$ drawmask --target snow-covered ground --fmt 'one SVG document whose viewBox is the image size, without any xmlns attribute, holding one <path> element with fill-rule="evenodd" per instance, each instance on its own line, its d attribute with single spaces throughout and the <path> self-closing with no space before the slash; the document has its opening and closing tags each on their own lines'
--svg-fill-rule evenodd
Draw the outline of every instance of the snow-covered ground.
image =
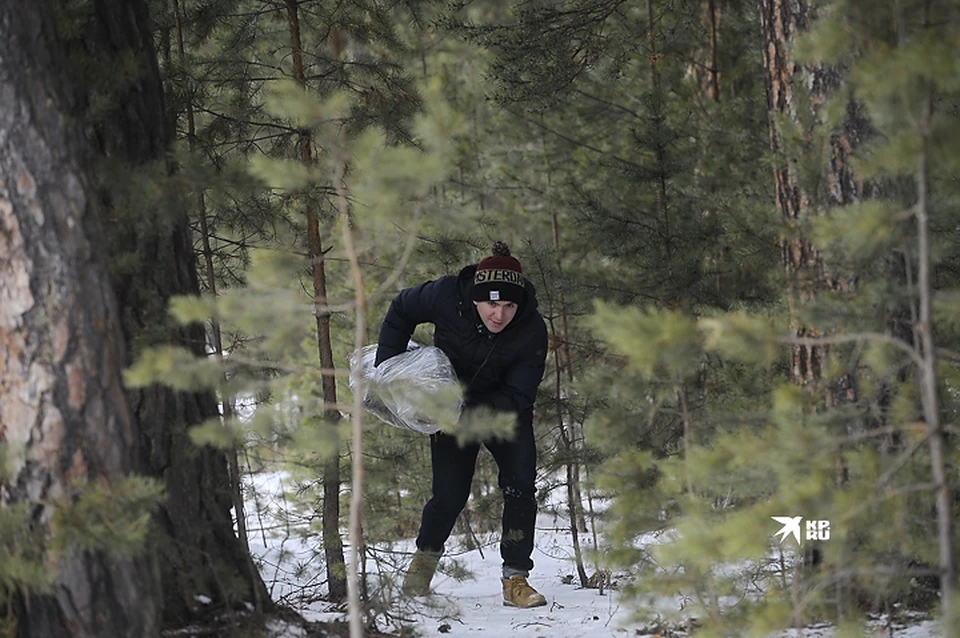
<svg viewBox="0 0 960 638">
<path fill-rule="evenodd" d="M 496 537 L 481 538 L 481 549 L 457 550 L 458 542 L 452 538 L 433 584 L 433 596 L 412 601 L 397 597 L 385 611 L 379 628 L 387 633 L 403 624 L 412 625 L 423 636 L 471 637 L 610 638 L 657 636 L 655 626 L 631 622 L 629 610 L 618 598 L 617 589 L 586 589 L 578 587 L 570 534 L 549 515 L 540 514 L 534 559 L 536 567 L 529 580 L 549 601 L 545 607 L 523 610 L 503 606 L 500 585 L 500 560 Z M 247 519 L 251 550 L 262 564 L 261 572 L 274 600 L 281 601 L 299 611 L 307 620 L 346 620 L 345 611 L 322 600 L 325 584 L 318 525 L 309 523 L 310 512 L 298 512 L 280 495 L 291 487 L 282 473 L 256 475 L 247 482 Z M 412 539 L 382 548 L 371 548 L 366 567 L 371 574 L 382 573 L 384 578 L 370 578 L 381 585 L 387 595 L 396 587 L 413 547 Z M 880 618 L 863 635 L 903 638 L 939 638 L 943 635 L 930 620 L 885 628 Z M 835 634 L 831 626 L 821 625 L 782 633 L 777 638 L 830 638 Z M 656 601 L 657 607 L 669 607 L 676 602 L 666 599 Z M 682 631 L 665 635 L 687 635 Z"/>
</svg>

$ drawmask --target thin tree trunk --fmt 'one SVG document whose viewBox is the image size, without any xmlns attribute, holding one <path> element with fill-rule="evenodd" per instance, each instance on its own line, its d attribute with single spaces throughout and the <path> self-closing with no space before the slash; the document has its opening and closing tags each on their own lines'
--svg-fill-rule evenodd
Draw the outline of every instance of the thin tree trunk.
<svg viewBox="0 0 960 638">
<path fill-rule="evenodd" d="M 654 0 L 647 0 L 648 40 L 648 58 L 651 74 L 651 79 L 654 95 L 654 111 L 653 116 L 656 132 L 654 143 L 658 177 L 656 187 L 658 214 L 662 224 L 664 242 L 664 255 L 668 265 L 672 258 L 672 249 L 671 226 L 666 188 L 667 178 L 665 165 L 666 159 L 666 152 L 663 138 L 662 125 L 664 120 L 659 63 L 661 55 L 658 49 L 657 33 L 655 25 L 656 19 L 654 8 Z"/>
<path fill-rule="evenodd" d="M 692 437 L 690 417 L 687 404 L 686 395 L 686 385 L 682 379 L 677 382 L 679 386 L 677 392 L 678 402 L 683 428 L 684 480 L 685 491 L 689 495 L 693 494 L 692 476 L 690 455 L 692 446 Z"/>
<path fill-rule="evenodd" d="M 352 467 L 349 534 L 352 556 L 348 571 L 348 597 L 350 638 L 364 638 L 359 575 L 363 540 L 362 536 L 363 496 L 363 408 L 362 403 L 364 382 L 359 367 L 352 371 L 355 389 L 353 406 L 352 449 Z M 351 280 L 354 290 L 356 323 L 354 345 L 355 351 L 359 352 L 365 344 L 366 336 L 365 314 L 366 310 L 366 296 L 362 273 L 354 241 L 348 201 L 344 179 L 346 171 L 346 158 L 341 158 L 341 172 L 336 177 L 336 187 L 343 230 L 344 245 L 349 259 Z"/>
<path fill-rule="evenodd" d="M 929 243 L 928 194 L 929 183 L 927 147 L 932 106 L 932 100 L 929 96 L 920 124 L 923 144 L 918 160 L 917 179 L 918 198 L 915 215 L 918 235 L 918 263 L 917 282 L 919 305 L 919 319 L 918 326 L 923 364 L 920 372 L 922 408 L 927 427 L 931 434 L 929 438 L 932 470 L 936 491 L 937 526 L 941 587 L 940 591 L 941 611 L 945 627 L 953 626 L 953 598 L 956 586 L 956 567 L 954 558 L 952 508 L 944 430 L 941 424 L 937 374 L 937 357 L 935 349 L 932 302 L 933 288 L 930 269 L 931 253 Z"/>
<path fill-rule="evenodd" d="M 557 413 L 559 433 L 565 456 L 566 480 L 571 539 L 573 544 L 575 563 L 581 586 L 586 588 L 588 579 L 583 562 L 578 523 L 580 509 L 582 509 L 577 488 L 579 478 L 576 470 L 577 462 L 573 457 L 574 451 L 565 422 L 563 403 L 562 373 L 561 368 L 559 349 L 556 345 L 557 336 L 552 317 L 549 321 L 550 331 L 555 343 L 554 351 L 555 365 L 555 399 L 557 403 Z"/>
<path fill-rule="evenodd" d="M 338 445 L 324 465 L 323 487 L 324 497 L 322 516 L 322 530 L 329 594 L 330 600 L 341 601 L 348 597 L 342 539 L 340 533 L 340 451 Z M 311 260 L 319 359 L 323 370 L 334 370 L 330 326 L 330 313 L 324 309 L 328 304 L 323 246 L 319 228 L 316 203 L 312 197 L 306 196 L 306 210 L 308 241 Z M 287 7 L 293 63 L 294 78 L 305 87 L 305 78 L 298 6 L 296 0 L 287 0 Z M 337 405 L 336 379 L 332 373 L 324 373 L 322 377 L 322 392 L 325 405 Z M 311 135 L 306 131 L 301 131 L 298 143 L 299 158 L 306 166 L 314 162 Z M 339 411 L 325 410 L 325 419 L 333 428 L 340 419 Z"/>
<path fill-rule="evenodd" d="M 708 101 L 717 102 L 721 101 L 720 87 L 719 50 L 720 32 L 721 0 L 702 0 L 701 15 L 704 22 L 708 40 L 706 46 L 699 47 L 690 65 L 690 71 L 697 80 L 700 92 Z"/>
<path fill-rule="evenodd" d="M 710 83 L 708 94 L 711 99 L 716 102 L 721 102 L 721 96 L 719 60 L 720 14 L 721 12 L 719 0 L 708 0 L 708 11 L 710 26 L 710 67 L 709 71 Z"/>
<path fill-rule="evenodd" d="M 569 345 L 569 323 L 564 291 L 561 287 L 559 294 L 559 307 L 561 323 L 560 341 L 557 345 L 562 356 L 560 362 L 565 372 L 568 383 L 572 383 L 574 378 L 571 355 Z M 561 263 L 559 220 L 556 210 L 554 209 L 551 216 L 552 238 L 556 259 L 555 265 L 558 275 L 562 276 L 563 272 L 562 261 Z M 548 162 L 548 189 L 553 185 Z"/>
<path fill-rule="evenodd" d="M 557 403 L 557 413 L 559 433 L 566 457 L 565 462 L 567 493 L 571 537 L 574 548 L 575 563 L 581 586 L 586 587 L 589 579 L 584 566 L 579 532 L 586 529 L 580 482 L 580 466 L 576 436 L 571 434 L 573 419 L 568 425 L 565 412 L 566 393 L 563 386 L 564 372 L 568 384 L 573 382 L 573 372 L 569 347 L 568 318 L 563 287 L 559 288 L 558 295 L 558 307 L 562 329 L 558 334 L 552 318 L 549 323 L 555 360 L 555 399 Z M 560 248 L 559 216 L 554 208 L 551 215 L 552 235 L 557 276 L 562 277 L 563 273 Z M 542 138 L 546 168 L 548 195 L 552 188 L 552 171 L 546 151 L 545 139 Z"/>
</svg>

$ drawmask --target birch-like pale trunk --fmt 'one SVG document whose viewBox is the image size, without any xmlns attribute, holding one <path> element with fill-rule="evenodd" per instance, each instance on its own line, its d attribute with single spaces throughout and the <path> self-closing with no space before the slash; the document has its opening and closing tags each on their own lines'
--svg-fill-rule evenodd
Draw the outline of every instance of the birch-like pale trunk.
<svg viewBox="0 0 960 638">
<path fill-rule="evenodd" d="M 348 568 L 348 601 L 350 638 L 363 638 L 364 632 L 362 617 L 359 575 L 359 566 L 361 561 L 363 496 L 364 480 L 362 449 L 363 419 L 363 380 L 361 366 L 357 366 L 351 373 L 355 385 L 352 421 L 352 461 L 349 536 L 352 556 Z M 366 334 L 365 313 L 367 303 L 362 273 L 354 240 L 344 176 L 347 161 L 343 158 L 340 173 L 337 177 L 335 185 L 343 230 L 344 246 L 349 259 L 351 282 L 354 288 L 355 318 L 356 324 L 354 346 L 356 352 L 360 352 L 365 344 Z"/>
<path fill-rule="evenodd" d="M 933 288 L 931 278 L 931 258 L 929 240 L 928 198 L 929 184 L 927 148 L 932 101 L 928 101 L 925 111 L 921 118 L 920 126 L 923 143 L 918 159 L 916 180 L 918 197 L 914 215 L 918 232 L 917 257 L 918 329 L 922 362 L 919 371 L 922 409 L 928 432 L 932 471 L 934 480 L 937 517 L 938 545 L 941 589 L 940 594 L 941 610 L 945 626 L 951 626 L 953 610 L 953 598 L 956 587 L 956 569 L 953 547 L 953 529 L 951 497 L 947 466 L 945 433 L 941 423 L 938 391 L 937 362 L 933 322 Z"/>
</svg>

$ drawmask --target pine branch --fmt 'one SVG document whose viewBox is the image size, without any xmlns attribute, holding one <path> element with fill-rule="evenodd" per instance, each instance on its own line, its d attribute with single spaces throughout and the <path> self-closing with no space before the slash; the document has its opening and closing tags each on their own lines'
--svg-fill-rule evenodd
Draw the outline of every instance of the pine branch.
<svg viewBox="0 0 960 638">
<path fill-rule="evenodd" d="M 272 128 L 284 131 L 291 134 L 295 134 L 299 132 L 297 128 L 278 123 L 276 120 L 270 121 L 254 121 L 230 116 L 199 105 L 195 105 L 193 110 L 236 124 L 241 124 L 265 128 Z"/>
<path fill-rule="evenodd" d="M 510 109 L 504 109 L 510 114 L 537 127 L 554 136 L 570 143 L 579 148 L 585 149 L 601 155 L 610 155 L 606 151 L 590 144 L 572 138 L 556 130 L 546 126 L 540 122 L 523 114 Z M 639 170 L 644 168 L 642 164 L 631 161 L 618 156 L 614 156 L 615 160 L 624 164 L 635 168 Z"/>
</svg>

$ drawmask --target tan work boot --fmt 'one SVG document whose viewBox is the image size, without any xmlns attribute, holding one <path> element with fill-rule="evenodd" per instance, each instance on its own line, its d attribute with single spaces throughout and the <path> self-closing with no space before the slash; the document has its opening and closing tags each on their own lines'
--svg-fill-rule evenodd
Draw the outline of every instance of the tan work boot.
<svg viewBox="0 0 960 638">
<path fill-rule="evenodd" d="M 423 596 L 429 594 L 429 586 L 438 566 L 441 554 L 437 552 L 424 551 L 418 549 L 414 554 L 404 579 L 401 590 L 406 596 Z"/>
<path fill-rule="evenodd" d="M 504 605 L 521 608 L 528 608 L 546 605 L 546 598 L 528 584 L 526 577 L 521 575 L 514 575 L 508 578 L 502 578 L 503 593 Z"/>
</svg>

